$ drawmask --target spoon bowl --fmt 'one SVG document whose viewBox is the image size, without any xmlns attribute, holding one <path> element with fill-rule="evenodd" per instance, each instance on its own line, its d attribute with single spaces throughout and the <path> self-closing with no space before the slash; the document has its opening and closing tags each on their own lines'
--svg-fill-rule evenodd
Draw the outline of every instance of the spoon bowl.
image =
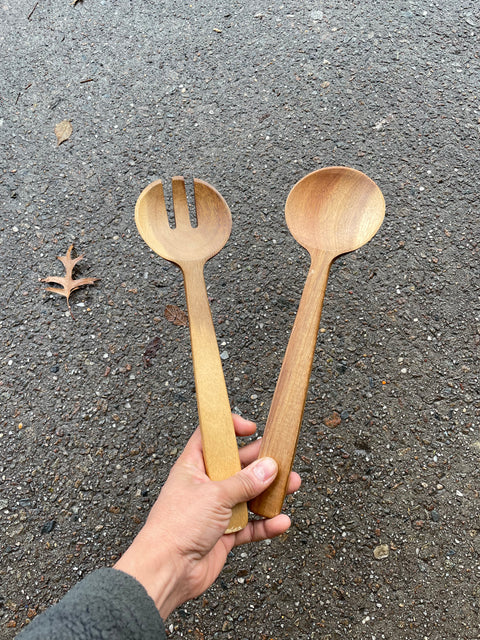
<svg viewBox="0 0 480 640">
<path fill-rule="evenodd" d="M 286 202 L 285 212 L 287 225 L 294 238 L 308 251 L 321 250 L 338 255 L 357 249 L 367 242 L 376 234 L 384 218 L 385 206 L 383 195 L 374 181 L 358 170 L 346 167 L 329 167 L 312 172 L 304 177 L 292 188 Z"/>
</svg>

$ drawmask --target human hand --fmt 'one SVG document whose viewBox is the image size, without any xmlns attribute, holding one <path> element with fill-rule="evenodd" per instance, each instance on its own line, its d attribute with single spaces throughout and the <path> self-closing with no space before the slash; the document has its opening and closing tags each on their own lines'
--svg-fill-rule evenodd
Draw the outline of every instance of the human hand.
<svg viewBox="0 0 480 640">
<path fill-rule="evenodd" d="M 258 440 L 238 450 L 243 470 L 223 481 L 212 482 L 205 473 L 200 432 L 197 428 L 172 469 L 143 527 L 131 545 L 114 567 L 132 575 L 143 585 L 154 600 L 161 615 L 165 619 L 173 609 L 184 602 L 201 594 L 215 581 L 224 565 L 228 554 L 234 546 L 275 537 L 285 532 L 290 527 L 290 518 L 283 513 L 270 519 L 252 521 L 241 531 L 225 535 L 234 505 L 255 498 L 270 485 L 277 473 L 277 464 L 270 458 L 257 459 L 261 442 Z M 233 417 L 236 434 L 241 437 L 251 435 L 257 430 L 254 423 L 235 415 Z M 301 483 L 299 475 L 292 471 L 288 488 L 289 493 L 296 491 Z"/>
</svg>

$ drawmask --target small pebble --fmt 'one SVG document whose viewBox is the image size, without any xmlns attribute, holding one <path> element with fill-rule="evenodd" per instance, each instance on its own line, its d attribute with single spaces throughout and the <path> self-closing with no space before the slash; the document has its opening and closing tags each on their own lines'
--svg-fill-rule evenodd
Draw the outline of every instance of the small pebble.
<svg viewBox="0 0 480 640">
<path fill-rule="evenodd" d="M 56 521 L 55 520 L 52 520 L 48 521 L 43 525 L 41 530 L 41 534 L 50 533 L 52 532 L 56 525 Z"/>
<path fill-rule="evenodd" d="M 384 559 L 388 557 L 389 553 L 389 546 L 386 544 L 385 544 L 377 546 L 374 550 L 374 557 L 377 559 Z"/>
</svg>

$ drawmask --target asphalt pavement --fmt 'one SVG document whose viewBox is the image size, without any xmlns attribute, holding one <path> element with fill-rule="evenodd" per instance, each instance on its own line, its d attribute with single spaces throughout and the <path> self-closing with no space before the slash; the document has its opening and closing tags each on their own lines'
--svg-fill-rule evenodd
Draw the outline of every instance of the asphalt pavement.
<svg viewBox="0 0 480 640">
<path fill-rule="evenodd" d="M 310 639 L 329 640 L 473 640 L 479 637 L 480 579 L 480 417 L 479 382 L 480 312 L 479 257 L 480 111 L 479 106 L 480 10 L 473 0 L 373 2 L 156 1 L 109 0 L 0 0 L 0 166 L 1 330 L 0 363 L 0 638 L 10 638 L 93 568 L 112 564 L 138 532 L 169 470 L 197 423 L 188 329 L 164 316 L 167 305 L 186 310 L 181 271 L 152 253 L 134 226 L 135 201 L 151 180 L 179 175 L 204 179 L 218 189 L 232 210 L 233 230 L 226 247 L 206 265 L 207 284 L 232 409 L 256 421 L 262 433 L 308 267 L 308 256 L 288 232 L 283 211 L 290 188 L 306 174 L 321 167 L 344 165 L 363 171 L 379 185 L 387 202 L 384 224 L 370 243 L 336 261 L 331 270 L 295 467 L 303 477 L 302 489 L 284 505 L 294 524 L 281 539 L 234 550 L 216 584 L 203 596 L 177 610 L 166 622 L 172 638 L 256 640 Z M 40 279 L 65 273 L 59 260 L 73 243 L 78 276 L 100 279 L 70 294 L 71 314 L 64 297 L 48 292 Z M 64 123 L 65 140 L 58 145 L 55 127 Z"/>
</svg>

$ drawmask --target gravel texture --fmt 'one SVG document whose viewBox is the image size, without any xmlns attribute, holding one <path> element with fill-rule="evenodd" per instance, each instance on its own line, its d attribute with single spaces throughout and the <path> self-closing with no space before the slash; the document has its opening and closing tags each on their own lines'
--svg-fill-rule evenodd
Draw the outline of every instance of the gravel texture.
<svg viewBox="0 0 480 640">
<path fill-rule="evenodd" d="M 331 272 L 296 462 L 304 486 L 286 505 L 294 524 L 281 539 L 235 550 L 216 584 L 202 597 L 185 605 L 167 621 L 172 637 L 200 639 L 473 640 L 479 637 L 480 577 L 479 367 L 480 325 L 479 248 L 479 10 L 474 0 L 374 2 L 301 2 L 105 0 L 0 0 L 0 144 L 1 261 L 0 356 L 0 638 L 9 638 L 93 568 L 112 564 L 141 526 L 171 466 L 197 423 L 188 329 L 166 321 L 165 306 L 185 307 L 181 272 L 152 253 L 136 232 L 133 216 L 136 198 L 151 180 L 179 175 L 206 179 L 223 194 L 235 220 L 229 244 L 207 265 L 206 278 L 232 406 L 263 427 L 308 267 L 308 257 L 286 230 L 283 211 L 287 194 L 298 179 L 321 166 L 348 165 L 368 173 L 382 189 L 388 208 L 378 235 L 365 247 L 336 261 Z M 39 278 L 64 273 L 57 259 L 72 243 L 83 258 L 76 273 L 102 280 L 71 295 L 74 322 L 62 297 L 47 293 Z M 70 119 L 74 133 L 56 147 L 55 125 Z"/>
</svg>

